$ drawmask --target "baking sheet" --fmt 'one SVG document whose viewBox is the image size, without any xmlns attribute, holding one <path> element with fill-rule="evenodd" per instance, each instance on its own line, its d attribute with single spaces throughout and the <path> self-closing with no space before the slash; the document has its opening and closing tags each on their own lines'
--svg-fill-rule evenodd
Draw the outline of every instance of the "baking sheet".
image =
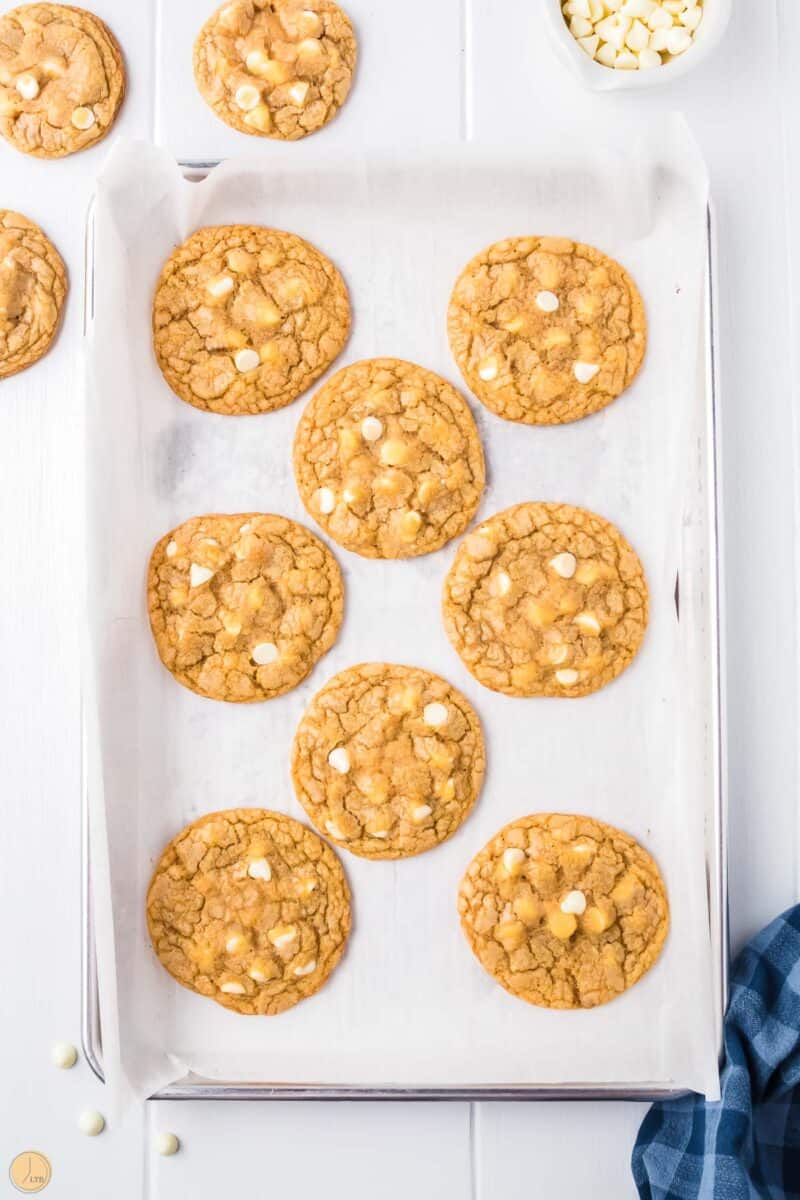
<svg viewBox="0 0 800 1200">
<path fill-rule="evenodd" d="M 104 913 L 97 940 L 106 1075 L 116 1092 L 144 1096 L 191 1070 L 206 1077 L 279 1083 L 463 1086 L 568 1083 L 668 1084 L 718 1094 L 706 881 L 707 749 L 710 639 L 689 619 L 678 624 L 673 600 L 676 572 L 681 568 L 684 614 L 703 609 L 693 589 L 707 586 L 686 556 L 701 494 L 695 437 L 706 404 L 701 341 L 707 187 L 704 168 L 681 122 L 667 118 L 642 130 L 620 127 L 601 151 L 574 130 L 516 156 L 476 147 L 364 158 L 327 154 L 308 143 L 270 149 L 269 160 L 228 161 L 202 183 L 187 183 L 166 153 L 142 144 L 117 144 L 97 186 L 96 270 L 87 431 L 89 494 L 89 672 L 96 688 L 98 728 L 90 743 L 91 808 L 108 822 L 92 847 L 95 896 Z M 152 292 L 161 264 L 174 245 L 201 224 L 250 220 L 289 229 L 311 239 L 339 265 L 352 289 L 354 334 L 339 364 L 379 353 L 411 358 L 460 383 L 447 348 L 444 314 L 453 279 L 471 254 L 496 238 L 525 232 L 562 233 L 596 243 L 625 263 L 641 287 L 651 326 L 647 361 L 634 387 L 605 412 L 571 426 L 536 430 L 505 423 L 473 404 L 487 454 L 489 482 L 479 518 L 522 499 L 560 499 L 594 509 L 619 524 L 643 558 L 652 596 L 652 618 L 644 648 L 631 669 L 609 688 L 582 700 L 510 700 L 479 687 L 449 647 L 438 616 L 440 588 L 454 548 L 404 563 L 368 562 L 333 547 L 346 575 L 347 611 L 341 638 L 302 687 L 269 704 L 229 708 L 182 690 L 159 664 L 147 626 L 143 589 L 147 559 L 154 540 L 178 521 L 203 511 L 275 510 L 308 523 L 292 482 L 289 447 L 304 400 L 274 414 L 236 420 L 197 412 L 174 398 L 152 359 L 149 327 Z M 342 854 L 354 894 L 355 928 L 345 960 L 320 995 L 276 1019 L 246 1020 L 178 987 L 156 962 L 147 943 L 142 904 L 153 863 L 164 843 L 185 823 L 214 808 L 263 804 L 305 819 L 288 780 L 288 746 L 309 696 L 335 671 L 366 658 L 414 663 L 442 673 L 465 692 L 482 716 L 490 760 L 483 796 L 459 834 L 434 852 L 401 863 L 371 863 Z M 472 854 L 505 822 L 526 812 L 550 809 L 591 813 L 631 831 L 652 851 L 664 871 L 672 906 L 672 931 L 659 965 L 615 1003 L 589 1012 L 556 1013 L 529 1007 L 499 989 L 472 958 L 458 927 L 454 898 L 458 880 Z"/>
</svg>

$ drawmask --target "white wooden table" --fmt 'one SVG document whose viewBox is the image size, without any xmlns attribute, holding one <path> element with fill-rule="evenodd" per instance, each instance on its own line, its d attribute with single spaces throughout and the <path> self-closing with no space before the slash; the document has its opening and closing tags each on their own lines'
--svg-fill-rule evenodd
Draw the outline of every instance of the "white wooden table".
<svg viewBox="0 0 800 1200">
<path fill-rule="evenodd" d="M 1 144 L 0 207 L 18 209 L 43 225 L 68 262 L 73 286 L 58 346 L 38 366 L 0 384 L 0 746 L 4 840 L 0 881 L 4 1117 L 0 1129 L 0 1194 L 14 1194 L 4 1172 L 14 1154 L 31 1147 L 47 1153 L 55 1171 L 47 1196 L 86 1200 L 247 1196 L 399 1197 L 621 1199 L 634 1193 L 627 1162 L 644 1106 L 632 1104 L 147 1104 L 94 1140 L 77 1133 L 76 1118 L 83 1107 L 104 1108 L 103 1089 L 83 1061 L 72 1072 L 57 1072 L 48 1061 L 54 1039 L 79 1040 L 79 679 L 77 630 L 83 571 L 81 393 L 79 363 L 84 216 L 103 147 L 54 164 L 25 159 Z M 797 898 L 797 746 L 796 467 L 800 316 L 793 305 L 800 268 L 800 138 L 796 118 L 799 100 L 800 4 L 795 0 L 736 0 L 732 26 L 720 51 L 699 73 L 654 94 L 584 97 L 556 63 L 539 34 L 538 6 L 547 0 L 350 0 L 361 38 L 364 66 L 352 99 L 352 128 L 364 145 L 461 136 L 525 138 L 559 108 L 581 103 L 599 138 L 621 106 L 684 109 L 708 159 L 718 214 L 725 496 L 729 763 L 731 799 L 731 909 L 734 946 Z M 125 48 L 132 85 L 117 129 L 127 135 L 153 136 L 157 66 L 151 3 L 93 0 Z M 153 1133 L 164 1128 L 179 1133 L 184 1149 L 175 1159 L 159 1159 L 152 1150 Z M 460 71 L 445 51 L 454 42 L 463 46 Z M 198 3 L 198 24 L 212 4 Z"/>
</svg>

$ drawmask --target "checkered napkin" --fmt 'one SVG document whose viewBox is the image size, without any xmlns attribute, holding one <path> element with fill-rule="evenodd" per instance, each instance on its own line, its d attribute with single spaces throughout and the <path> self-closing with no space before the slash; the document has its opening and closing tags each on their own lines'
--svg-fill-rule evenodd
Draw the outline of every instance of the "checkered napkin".
<svg viewBox="0 0 800 1200">
<path fill-rule="evenodd" d="M 698 1096 L 653 1105 L 642 1124 L 632 1156 L 633 1175 L 642 1200 L 800 1200 L 800 904 L 777 918 L 752 940 L 737 959 L 732 971 L 730 1001 L 724 1028 L 724 1057 L 720 1102 L 708 1103 Z"/>
</svg>

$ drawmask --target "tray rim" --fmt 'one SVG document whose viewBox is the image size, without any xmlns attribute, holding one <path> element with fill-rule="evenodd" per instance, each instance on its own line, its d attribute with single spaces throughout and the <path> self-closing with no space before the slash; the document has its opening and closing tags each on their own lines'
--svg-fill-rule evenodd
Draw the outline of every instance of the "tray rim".
<svg viewBox="0 0 800 1200">
<path fill-rule="evenodd" d="M 722 1060 L 722 1034 L 729 989 L 728 820 L 725 663 L 725 619 L 723 590 L 724 550 L 721 519 L 722 479 L 717 297 L 717 239 L 714 203 L 709 195 L 706 213 L 706 291 L 704 308 L 707 454 L 711 584 L 709 595 L 711 652 L 711 711 L 710 736 L 716 837 L 707 850 L 707 881 L 709 896 L 713 983 L 715 989 L 718 1054 Z M 149 1100 L 379 1100 L 426 1101 L 609 1100 L 652 1101 L 676 1099 L 690 1095 L 690 1090 L 654 1082 L 446 1085 L 297 1084 L 229 1082 L 198 1077 L 191 1074 L 151 1094 Z M 88 784 L 86 768 L 86 724 L 82 712 L 81 782 L 81 1042 L 84 1055 L 95 1076 L 105 1084 L 92 904 Z M 95 196 L 87 208 L 84 238 L 83 335 L 87 339 L 94 309 L 94 244 Z M 201 181 L 221 160 L 185 160 L 178 163 L 188 181 Z"/>
</svg>

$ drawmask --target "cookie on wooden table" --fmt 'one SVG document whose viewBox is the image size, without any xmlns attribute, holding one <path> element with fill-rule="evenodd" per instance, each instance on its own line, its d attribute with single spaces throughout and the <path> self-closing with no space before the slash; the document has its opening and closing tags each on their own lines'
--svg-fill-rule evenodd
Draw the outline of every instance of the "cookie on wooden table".
<svg viewBox="0 0 800 1200">
<path fill-rule="evenodd" d="M 67 277 L 65 265 L 54 246 L 38 226 L 19 213 L 0 209 L 0 379 L 22 370 L 36 361 L 50 348 L 58 328 L 67 291 Z"/>
<path fill-rule="evenodd" d="M 504 418 L 528 424 L 547 425 L 573 421 L 604 408 L 632 383 L 642 364 L 647 341 L 644 305 L 634 281 L 619 263 L 593 247 L 562 238 L 526 237 L 508 239 L 491 245 L 467 265 L 456 282 L 448 309 L 448 331 L 452 352 L 469 388 L 491 411 Z"/>
<path fill-rule="evenodd" d="M 485 767 L 485 748 L 477 714 L 462 694 L 443 679 L 420 668 L 368 662 L 345 670 L 333 677 L 314 697 L 297 730 L 292 750 L 292 776 L 297 797 L 318 829 L 338 844 L 365 858 L 390 859 L 412 856 L 438 845 L 458 829 L 473 807 L 481 788 Z"/>
<path fill-rule="evenodd" d="M 347 100 L 356 63 L 357 43 L 349 17 L 331 0 L 229 0 L 210 17 L 198 35 L 194 50 L 194 75 L 202 98 L 224 122 L 241 132 L 285 140 L 297 140 L 325 126 Z"/>
<path fill-rule="evenodd" d="M 234 702 L 269 700 L 294 688 L 333 645 L 343 618 L 343 581 L 337 562 L 326 546 L 306 528 L 282 516 L 257 513 L 192 517 L 159 540 L 150 559 L 147 600 L 151 627 L 161 661 L 182 685 L 208 698 Z"/>
<path fill-rule="evenodd" d="M 350 891 L 337 854 L 309 828 L 282 814 L 259 809 L 234 809 L 206 815 L 180 832 L 165 848 L 153 874 L 146 901 L 148 931 L 155 952 L 165 969 L 184 986 L 244 1015 L 276 1015 L 311 996 L 323 986 L 342 956 L 351 926 Z"/>
<path fill-rule="evenodd" d="M 485 686 L 512 696 L 583 697 L 615 679 L 631 662 L 641 646 L 648 619 L 648 592 L 642 565 L 636 553 L 614 525 L 591 512 L 565 504 L 525 502 L 488 518 L 462 540 L 445 581 L 442 606 L 446 634 L 471 673 Z"/>
<path fill-rule="evenodd" d="M 669 909 L 665 886 L 655 861 L 629 834 L 589 817 L 555 814 L 536 814 L 517 819 L 495 835 L 471 862 L 459 888 L 458 905 L 463 931 L 480 964 L 508 991 L 532 1004 L 558 1009 L 587 1008 L 609 1002 L 637 982 L 657 961 L 669 929 Z"/>
<path fill-rule="evenodd" d="M 306 406 L 294 440 L 294 469 L 300 495 L 308 511 L 338 544 L 363 556 L 375 558 L 404 558 L 435 551 L 466 528 L 478 507 L 485 480 L 484 458 L 479 437 L 469 406 L 457 390 L 440 376 L 415 364 L 392 358 L 376 358 L 348 365 L 332 376 Z"/>
<path fill-rule="evenodd" d="M 122 53 L 111 31 L 96 15 L 81 8 L 48 3 L 22 5 L 0 16 L 0 132 L 15 149 L 42 158 L 59 158 L 87 148 L 106 136 L 114 122 L 125 92 L 126 79 Z"/>
<path fill-rule="evenodd" d="M 202 228 L 189 237 L 166 261 L 157 286 L 152 314 L 155 356 L 168 384 L 180 398 L 201 410 L 231 415 L 271 412 L 293 401 L 325 371 L 345 346 L 350 330 L 350 304 L 346 286 L 337 268 L 316 248 L 296 235 L 258 226 L 236 225 Z"/>
</svg>

